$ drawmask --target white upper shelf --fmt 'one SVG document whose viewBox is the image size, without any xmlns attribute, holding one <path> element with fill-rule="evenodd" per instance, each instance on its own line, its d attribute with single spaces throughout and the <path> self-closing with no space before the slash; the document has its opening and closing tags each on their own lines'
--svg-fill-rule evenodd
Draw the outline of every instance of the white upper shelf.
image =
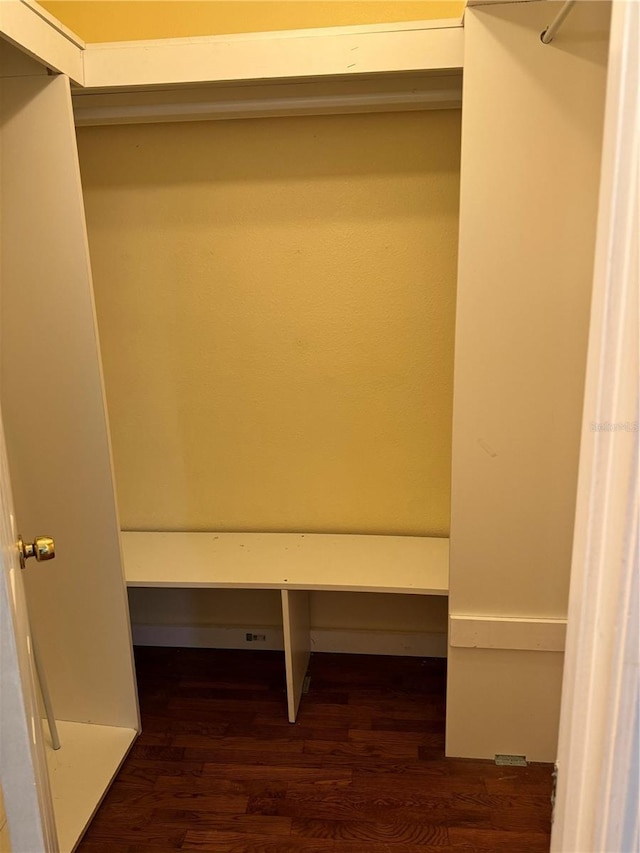
<svg viewBox="0 0 640 853">
<path fill-rule="evenodd" d="M 443 595 L 448 593 L 449 540 L 442 538 L 341 534 L 209 533 L 124 532 L 122 536 L 126 584 L 137 587 L 201 587 L 271 589 L 297 589 Z"/>
<path fill-rule="evenodd" d="M 141 87 L 187 84 L 203 82 L 265 81 L 426 71 L 448 71 L 461 68 L 463 61 L 463 32 L 460 22 L 442 21 L 407 22 L 406 24 L 299 30 L 282 33 L 258 33 L 229 36 L 88 45 L 84 53 L 84 84 L 86 88 Z"/>
<path fill-rule="evenodd" d="M 67 75 L 85 90 L 117 90 L 204 84 L 342 79 L 369 75 L 412 74 L 460 72 L 463 64 L 463 22 L 457 19 L 300 30 L 270 33 L 253 33 L 225 36 L 93 44 L 86 44 L 30 0 L 1 0 L 0 34 L 43 64 Z"/>
</svg>

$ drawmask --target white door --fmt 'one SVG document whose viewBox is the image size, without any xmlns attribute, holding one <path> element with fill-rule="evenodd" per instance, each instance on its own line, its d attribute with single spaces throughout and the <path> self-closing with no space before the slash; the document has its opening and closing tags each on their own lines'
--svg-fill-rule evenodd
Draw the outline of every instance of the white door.
<svg viewBox="0 0 640 853">
<path fill-rule="evenodd" d="M 28 616 L 17 546 L 17 533 L 2 421 L 0 420 L 0 724 L 0 772 L 12 850 L 18 853 L 25 851 L 54 853 L 58 850 L 34 676 L 34 666 Z"/>
</svg>

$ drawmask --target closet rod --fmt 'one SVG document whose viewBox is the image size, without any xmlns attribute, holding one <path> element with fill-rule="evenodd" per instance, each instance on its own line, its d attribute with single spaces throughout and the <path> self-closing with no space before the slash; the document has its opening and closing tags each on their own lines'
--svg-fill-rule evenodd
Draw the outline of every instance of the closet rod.
<svg viewBox="0 0 640 853">
<path fill-rule="evenodd" d="M 541 33 L 540 39 L 545 44 L 550 44 L 557 32 L 575 4 L 577 0 L 567 0 L 552 23 Z"/>
</svg>

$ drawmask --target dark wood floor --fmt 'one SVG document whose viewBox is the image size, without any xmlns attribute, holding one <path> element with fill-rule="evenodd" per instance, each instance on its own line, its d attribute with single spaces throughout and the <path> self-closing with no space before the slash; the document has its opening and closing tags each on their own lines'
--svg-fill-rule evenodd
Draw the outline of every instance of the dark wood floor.
<svg viewBox="0 0 640 853">
<path fill-rule="evenodd" d="M 492 762 L 444 759 L 445 669 L 443 660 L 319 654 L 312 657 L 310 691 L 303 699 L 297 725 L 287 724 L 282 654 L 271 652 L 138 648 L 137 655 L 143 731 L 80 845 L 78 853 L 161 853 L 172 850 L 196 850 L 222 853 L 471 853 L 542 853 L 549 850 L 551 766 L 498 767 Z"/>
</svg>

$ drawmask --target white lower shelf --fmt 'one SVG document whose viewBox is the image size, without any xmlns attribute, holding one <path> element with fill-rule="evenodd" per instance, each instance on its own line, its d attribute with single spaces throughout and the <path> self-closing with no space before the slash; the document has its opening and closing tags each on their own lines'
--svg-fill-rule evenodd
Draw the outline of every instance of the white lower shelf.
<svg viewBox="0 0 640 853">
<path fill-rule="evenodd" d="M 60 853 L 70 853 L 74 849 L 138 734 L 132 729 L 62 721 L 57 723 L 61 746 L 59 750 L 52 750 L 49 732 L 45 721 L 43 728 L 49 773 Z"/>
<path fill-rule="evenodd" d="M 444 538 L 372 535 L 326 534 L 123 532 L 122 537 L 125 573 L 128 586 L 141 587 L 193 587 L 294 589 L 448 595 L 449 540 Z"/>
</svg>

